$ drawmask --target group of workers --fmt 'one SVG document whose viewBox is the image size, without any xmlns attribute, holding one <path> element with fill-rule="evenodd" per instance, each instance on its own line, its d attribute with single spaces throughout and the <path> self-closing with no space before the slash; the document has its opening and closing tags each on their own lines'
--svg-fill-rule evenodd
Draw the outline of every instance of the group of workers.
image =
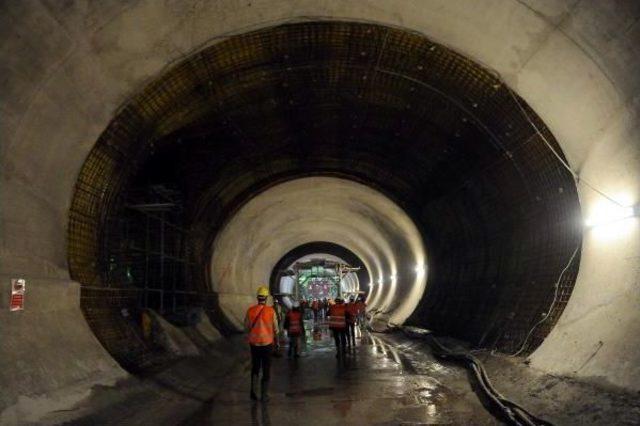
<svg viewBox="0 0 640 426">
<path fill-rule="evenodd" d="M 329 326 L 334 338 L 336 349 L 336 357 L 340 357 L 345 356 L 348 347 L 355 347 L 355 341 L 356 335 L 355 330 L 358 325 L 363 325 L 366 305 L 363 299 L 359 298 L 356 300 L 353 296 L 349 299 L 349 303 L 344 303 L 343 299 L 339 297 L 335 299 L 335 303 L 331 304 L 328 309 Z"/>
<path fill-rule="evenodd" d="M 250 397 L 253 401 L 258 399 L 257 387 L 259 383 L 261 388 L 260 399 L 266 403 L 269 399 L 268 391 L 270 378 L 271 355 L 279 349 L 279 326 L 284 312 L 281 304 L 275 302 L 273 307 L 266 305 L 270 290 L 265 286 L 260 286 L 257 291 L 257 303 L 249 308 L 246 314 L 244 324 L 248 334 L 252 361 Z M 355 347 L 356 327 L 364 324 L 366 304 L 362 298 L 357 299 L 352 296 L 346 304 L 342 298 L 323 301 L 324 307 L 317 300 L 311 303 L 311 309 L 314 313 L 314 321 L 318 321 L 318 312 L 323 309 L 322 317 L 326 313 L 329 319 L 329 328 L 332 333 L 336 347 L 336 357 L 342 357 L 346 355 L 347 347 Z M 304 317 L 304 307 L 297 301 L 292 303 L 292 307 L 284 316 L 284 328 L 289 338 L 289 346 L 288 351 L 289 357 L 299 358 L 300 354 L 300 338 L 305 336 Z M 263 375 L 260 380 L 260 371 Z"/>
</svg>

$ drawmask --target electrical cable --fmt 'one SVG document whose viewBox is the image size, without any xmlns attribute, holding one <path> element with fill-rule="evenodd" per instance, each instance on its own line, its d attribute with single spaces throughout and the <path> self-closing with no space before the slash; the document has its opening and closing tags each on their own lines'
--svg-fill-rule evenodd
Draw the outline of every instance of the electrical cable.
<svg viewBox="0 0 640 426">
<path fill-rule="evenodd" d="M 551 304 L 548 310 L 545 314 L 542 319 L 535 323 L 528 333 L 519 349 L 515 353 L 508 355 L 514 357 L 515 357 L 522 353 L 526 347 L 529 339 L 533 332 L 538 326 L 546 321 L 550 316 L 551 312 L 556 305 L 559 292 L 560 283 L 564 274 L 570 267 L 581 245 L 577 245 L 573 252 L 573 253 L 565 267 L 560 274 L 554 286 L 555 287 L 554 296 Z"/>
<path fill-rule="evenodd" d="M 500 411 L 504 420 L 508 421 L 509 424 L 521 426 L 551 426 L 551 423 L 534 415 L 518 404 L 508 399 L 498 392 L 491 382 L 481 361 L 470 353 L 462 351 L 456 352 L 446 347 L 428 330 L 403 326 L 398 328 L 406 335 L 411 338 L 425 338 L 434 350 L 434 354 L 439 357 L 445 359 L 452 359 L 460 362 L 464 362 L 466 367 L 470 369 L 478 384 L 483 393 L 491 404 Z"/>
<path fill-rule="evenodd" d="M 582 183 L 603 197 L 621 207 L 629 207 L 622 204 L 611 197 L 584 179 L 575 171 L 569 165 L 555 149 L 530 117 L 514 92 L 504 81 L 501 77 L 500 74 L 495 71 L 493 72 L 497 73 L 498 78 L 506 88 L 525 118 L 540 137 L 548 148 L 560 162 L 572 175 L 577 183 Z"/>
</svg>

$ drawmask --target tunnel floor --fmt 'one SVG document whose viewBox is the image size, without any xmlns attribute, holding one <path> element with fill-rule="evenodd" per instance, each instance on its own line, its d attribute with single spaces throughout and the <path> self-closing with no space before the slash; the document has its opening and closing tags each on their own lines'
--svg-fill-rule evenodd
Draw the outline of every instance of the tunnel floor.
<svg viewBox="0 0 640 426">
<path fill-rule="evenodd" d="M 360 425 L 435 424 L 499 424 L 485 409 L 470 386 L 465 370 L 455 366 L 443 365 L 428 352 L 416 350 L 401 336 L 391 336 L 366 333 L 358 338 L 356 346 L 343 361 L 336 359 L 334 347 L 327 330 L 323 327 L 321 340 L 315 341 L 310 338 L 304 344 L 300 359 L 273 358 L 272 370 L 271 399 L 270 403 L 252 402 L 248 399 L 249 379 L 249 361 L 246 348 L 240 342 L 221 349 L 227 356 L 186 359 L 177 365 L 151 377 L 130 379 L 115 386 L 94 390 L 92 396 L 69 411 L 58 413 L 47 422 L 83 425 L 94 424 L 122 424 L 245 425 L 294 424 L 302 421 L 309 425 L 346 424 Z"/>
<path fill-rule="evenodd" d="M 382 334 L 365 332 L 357 341 L 356 347 L 344 361 L 338 360 L 325 324 L 320 341 L 307 338 L 300 359 L 273 358 L 270 403 L 251 402 L 248 397 L 250 363 L 243 335 L 211 347 L 209 356 L 184 358 L 166 369 L 144 376 L 132 376 L 111 386 L 99 386 L 80 394 L 77 401 L 40 419 L 37 424 L 106 425 L 263 425 L 278 424 L 339 425 L 496 424 L 501 423 L 485 409 L 471 385 L 467 371 L 457 364 L 444 363 L 435 358 L 426 342 L 407 338 L 400 333 Z M 555 425 L 607 424 L 636 425 L 640 416 L 640 401 L 636 394 L 591 385 L 534 371 L 516 360 L 488 354 L 478 354 L 497 388 Z"/>
<path fill-rule="evenodd" d="M 230 376 L 223 386 L 229 390 L 188 418 L 184 424 L 296 424 L 303 418 L 305 424 L 324 425 L 328 424 L 379 425 L 418 424 L 491 424 L 498 423 L 484 409 L 470 389 L 465 389 L 466 377 L 458 371 L 444 366 L 428 356 L 416 357 L 404 353 L 401 348 L 381 337 L 366 334 L 344 360 L 337 360 L 332 342 L 325 333 L 321 341 L 309 343 L 308 351 L 299 359 L 277 358 L 273 366 L 272 398 L 269 403 L 252 403 L 246 399 L 249 383 L 248 374 Z"/>
</svg>

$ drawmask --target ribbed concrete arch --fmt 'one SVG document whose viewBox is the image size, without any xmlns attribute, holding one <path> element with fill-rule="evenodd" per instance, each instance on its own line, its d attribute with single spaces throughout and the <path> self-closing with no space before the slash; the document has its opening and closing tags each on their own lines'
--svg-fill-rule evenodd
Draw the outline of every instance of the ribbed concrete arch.
<svg viewBox="0 0 640 426">
<path fill-rule="evenodd" d="M 238 211 L 220 232 L 214 243 L 211 271 L 213 290 L 218 293 L 223 310 L 240 328 L 244 315 L 244 307 L 252 303 L 256 286 L 268 282 L 273 269 L 284 253 L 304 244 L 320 241 L 328 241 L 347 248 L 359 257 L 369 271 L 373 270 L 369 308 L 381 311 L 392 323 L 403 323 L 414 310 L 425 290 L 426 274 L 416 274 L 416 265 L 425 265 L 427 261 L 424 246 L 419 231 L 408 216 L 395 204 L 381 194 L 363 185 L 342 179 L 315 177 L 295 180 L 275 186 L 252 199 Z"/>
<path fill-rule="evenodd" d="M 499 72 L 508 84 L 531 106 L 553 132 L 570 165 L 588 182 L 626 203 L 637 203 L 640 190 L 640 151 L 636 136 L 639 130 L 640 57 L 637 53 L 639 33 L 637 3 L 624 1 L 586 2 L 506 1 L 502 2 L 412 1 L 346 2 L 312 0 L 296 2 L 265 0 L 239 7 L 236 2 L 184 2 L 178 7 L 156 1 L 95 3 L 39 2 L 4 2 L 1 13 L 3 73 L 1 106 L 2 118 L 1 244 L 0 261 L 4 295 L 8 277 L 25 276 L 30 283 L 31 308 L 19 319 L 2 310 L 0 327 L 18 337 L 28 330 L 31 340 L 16 338 L 0 354 L 4 365 L 32 354 L 49 353 L 48 357 L 30 357 L 34 370 L 29 383 L 0 372 L 3 389 L 12 389 L 11 395 L 2 395 L 2 406 L 14 403 L 18 395 L 34 395 L 77 380 L 97 381 L 118 371 L 84 324 L 78 308 L 78 285 L 68 279 L 66 226 L 76 178 L 92 147 L 121 106 L 146 84 L 188 54 L 228 36 L 284 22 L 335 18 L 374 22 L 413 30 Z M 625 233 L 605 242 L 589 230 L 583 241 L 580 272 L 571 299 L 555 329 L 532 357 L 532 365 L 559 374 L 603 378 L 606 382 L 637 389 L 640 378 L 635 342 L 640 334 L 636 265 L 640 250 L 637 224 L 632 220 Z M 604 200 L 582 183 L 578 188 L 585 217 Z M 57 368 L 56 359 L 63 360 L 74 346 L 80 367 L 72 375 Z M 75 337 L 61 352 L 52 350 L 71 329 Z M 45 328 L 26 327 L 41 318 Z M 93 347 L 90 357 L 84 349 Z"/>
<path fill-rule="evenodd" d="M 106 247 L 127 245 L 127 241 L 111 241 L 109 223 L 118 223 L 122 201 L 129 185 L 165 170 L 173 185 L 183 190 L 190 222 L 196 279 L 189 284 L 200 292 L 211 287 L 201 272 L 210 255 L 210 243 L 237 208 L 263 189 L 296 176 L 323 175 L 346 176 L 382 191 L 397 202 L 416 223 L 434 255 L 432 285 L 410 322 L 511 353 L 523 345 L 528 352 L 538 346 L 558 319 L 567 300 L 552 304 L 554 280 L 571 260 L 559 288 L 569 296 L 579 262 L 579 208 L 573 176 L 563 167 L 561 150 L 538 116 L 493 73 L 455 52 L 420 35 L 397 28 L 355 22 L 329 21 L 282 25 L 254 31 L 216 43 L 176 65 L 147 86 L 124 107 L 105 130 L 82 167 L 70 213 L 69 232 L 69 265 L 72 276 L 93 292 L 92 287 L 119 286 L 109 277 Z M 122 321 L 117 309 L 111 309 L 111 317 L 97 320 L 96 334 L 115 356 L 123 346 L 110 340 Z M 530 336 L 528 331 L 538 319 L 540 306 L 550 305 L 549 319 Z M 392 259 L 389 244 L 369 248 L 384 251 L 376 259 Z M 85 313 L 103 309 L 101 299 L 94 296 Z M 377 265 L 379 282 L 396 265 Z M 394 302 L 390 292 L 383 297 L 383 307 Z M 373 288 L 373 300 L 384 296 Z M 219 301 L 220 294 L 202 296 Z M 538 227 L 550 230 L 545 234 L 536 233 Z M 382 227 L 389 240 L 394 236 Z"/>
</svg>

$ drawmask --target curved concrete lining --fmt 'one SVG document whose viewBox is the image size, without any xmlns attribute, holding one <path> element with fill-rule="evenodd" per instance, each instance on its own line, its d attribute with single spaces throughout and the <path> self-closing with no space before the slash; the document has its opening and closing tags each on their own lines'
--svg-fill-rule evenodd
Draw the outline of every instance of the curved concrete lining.
<svg viewBox="0 0 640 426">
<path fill-rule="evenodd" d="M 234 215 L 220 232 L 214 242 L 211 276 L 214 291 L 218 292 L 225 313 L 240 328 L 246 307 L 253 301 L 256 287 L 261 283 L 267 283 L 274 267 L 284 254 L 299 246 L 316 241 L 327 241 L 343 246 L 358 256 L 371 272 L 371 291 L 368 301 L 370 309 L 381 310 L 393 323 L 402 323 L 413 311 L 420 300 L 426 286 L 426 275 L 415 273 L 416 265 L 426 265 L 426 255 L 420 234 L 411 220 L 397 205 L 380 193 L 361 184 L 342 179 L 323 177 L 313 177 L 294 180 L 272 187 L 251 200 Z"/>
<path fill-rule="evenodd" d="M 10 276 L 0 275 L 0 304 L 0 359 L 4 366 L 0 371 L 0 424 L 7 425 L 37 422 L 39 417 L 51 411 L 67 408 L 88 395 L 91 387 L 98 384 L 109 386 L 128 375 L 101 346 L 83 316 L 79 304 L 80 284 L 62 279 L 28 279 L 26 284 L 25 311 L 9 312 Z"/>
<path fill-rule="evenodd" d="M 139 87 L 186 54 L 229 34 L 288 20 L 303 20 L 310 16 L 374 21 L 416 30 L 498 71 L 550 126 L 574 169 L 587 181 L 609 194 L 629 193 L 629 202 L 637 202 L 640 191 L 640 148 L 637 135 L 640 130 L 640 70 L 638 10 L 635 2 L 457 1 L 379 1 L 305 0 L 294 3 L 282 0 L 257 0 L 240 6 L 233 1 L 171 3 L 148 0 L 136 2 L 5 2 L 1 7 L 3 77 L 0 104 L 3 123 L 0 129 L 2 144 L 0 238 L 0 272 L 11 276 L 68 278 L 65 228 L 75 180 L 90 149 L 120 106 Z M 557 373 L 601 378 L 615 384 L 638 390 L 640 381 L 640 358 L 634 344 L 640 336 L 637 259 L 640 254 L 640 231 L 636 223 L 626 234 L 605 243 L 589 231 L 584 239 L 580 274 L 572 297 L 557 326 L 531 359 L 534 366 Z M 3 346 L 0 361 L 6 366 L 23 357 L 26 350 L 46 354 L 50 341 L 45 339 L 28 346 L 20 344 Z M 602 197 L 581 184 L 580 194 L 585 213 L 602 201 Z M 75 380 L 70 373 L 51 385 L 43 372 L 40 377 L 43 391 Z M 372 261 L 370 271 L 378 277 L 390 266 Z M 364 253 L 362 258 L 379 259 L 385 256 L 381 253 Z M 65 286 L 60 284 L 52 293 L 65 294 Z M 77 321 L 84 321 L 79 310 L 71 312 Z"/>
</svg>

